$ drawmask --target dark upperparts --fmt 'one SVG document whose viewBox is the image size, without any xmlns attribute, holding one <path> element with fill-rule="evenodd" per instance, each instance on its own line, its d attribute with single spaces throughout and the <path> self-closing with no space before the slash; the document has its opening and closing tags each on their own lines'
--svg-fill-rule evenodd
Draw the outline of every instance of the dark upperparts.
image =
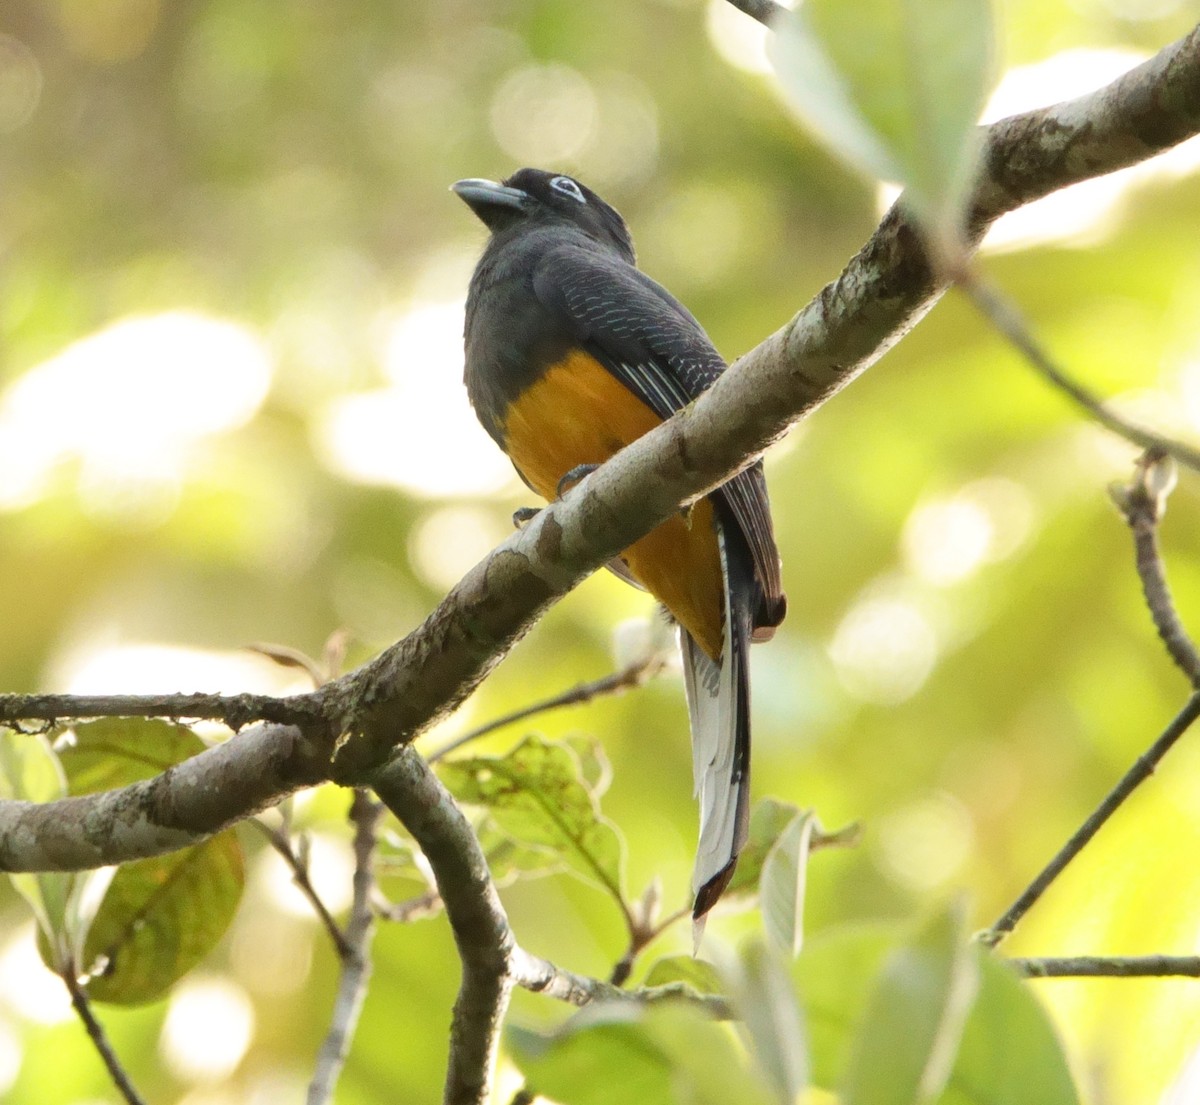
<svg viewBox="0 0 1200 1105">
<path fill-rule="evenodd" d="M 512 229 L 564 222 L 582 231 L 590 238 L 614 250 L 630 264 L 635 264 L 635 251 L 630 233 L 621 215 L 595 193 L 572 177 L 543 170 L 522 168 L 501 183 L 480 179 L 460 180 L 451 187 L 496 236 Z"/>
</svg>

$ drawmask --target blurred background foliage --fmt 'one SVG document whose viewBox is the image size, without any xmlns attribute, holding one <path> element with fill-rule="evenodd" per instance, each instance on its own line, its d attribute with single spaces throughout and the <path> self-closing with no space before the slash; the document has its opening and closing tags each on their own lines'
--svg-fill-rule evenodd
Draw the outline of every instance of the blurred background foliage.
<svg viewBox="0 0 1200 1105">
<path fill-rule="evenodd" d="M 445 186 L 534 164 L 577 173 L 627 215 L 646 269 L 687 302 L 730 358 L 752 347 L 834 276 L 876 225 L 882 200 L 801 134 L 773 91 L 757 26 L 718 0 L 519 0 L 320 4 L 307 0 L 5 0 L 0 30 L 0 686 L 11 691 L 294 690 L 292 674 L 240 648 L 265 639 L 316 652 L 334 629 L 349 629 L 356 662 L 415 627 L 457 577 L 503 537 L 526 494 L 472 419 L 461 386 L 460 311 L 483 229 Z M 756 790 L 814 807 L 827 827 L 861 819 L 866 833 L 856 850 L 821 852 L 809 872 L 809 930 L 908 914 L 965 887 L 980 928 L 997 915 L 1179 706 L 1187 689 L 1153 635 L 1132 567 L 1130 542 L 1104 488 L 1130 472 L 1134 451 L 1088 426 L 953 295 L 895 351 L 767 457 L 791 607 L 783 632 L 755 654 Z M 1200 152 L 1194 143 L 1139 169 L 1073 190 L 998 227 L 984 264 L 1076 373 L 1127 410 L 1181 436 L 1200 433 Z M 197 1105 L 294 1099 L 327 1023 L 337 963 L 279 859 L 249 833 L 248 894 L 222 948 L 161 1004 L 103 1014 L 148 1097 Z M 1013 954 L 1197 952 L 1200 747 L 1187 740 L 1005 945 Z M 605 809 L 626 833 L 631 891 L 662 875 L 668 905 L 685 900 L 695 821 L 682 686 L 671 674 L 638 691 L 497 734 L 487 747 L 505 749 L 529 730 L 599 735 L 615 767 Z M 1194 982 L 1040 982 L 1091 1101 L 1195 1101 L 1200 996 Z M 430 1101 L 439 1096 L 458 963 L 443 919 L 381 930 L 373 985 L 339 1102 Z M 1010 0 L 1000 13 L 1005 72 L 991 115 L 1037 106 L 1098 85 L 1188 29 L 1197 11 L 1183 0 Z M 28 913 L 7 888 L 0 891 L 0 1093 L 12 1104 L 114 1099 L 57 980 L 37 963 Z M 645 597 L 602 575 L 559 604 L 460 712 L 421 742 L 428 749 L 489 718 L 613 668 L 620 622 L 651 616 Z M 624 950 L 619 916 L 598 891 L 560 876 L 514 885 L 504 895 L 523 945 L 576 970 L 604 975 Z M 348 902 L 347 795 L 332 788 L 298 802 L 320 885 L 335 907 Z M 1200 629 L 1200 489 L 1185 474 L 1163 529 L 1167 564 L 1184 618 Z M 520 993 L 512 1016 L 527 1026 L 561 1019 L 562 1009 Z M 711 939 L 735 939 L 746 921 L 714 917 Z M 682 930 L 662 950 L 688 950 Z"/>
</svg>

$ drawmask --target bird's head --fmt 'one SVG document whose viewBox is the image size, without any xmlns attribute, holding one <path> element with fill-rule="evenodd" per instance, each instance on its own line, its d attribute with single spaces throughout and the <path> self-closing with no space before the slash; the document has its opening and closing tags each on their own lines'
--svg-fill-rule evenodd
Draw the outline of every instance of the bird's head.
<svg viewBox="0 0 1200 1105">
<path fill-rule="evenodd" d="M 501 183 L 476 178 L 461 180 L 451 186 L 494 234 L 523 225 L 546 225 L 566 221 L 594 239 L 615 249 L 630 262 L 634 262 L 634 249 L 631 236 L 621 215 L 589 188 L 570 176 L 543 170 L 522 168 Z"/>
</svg>

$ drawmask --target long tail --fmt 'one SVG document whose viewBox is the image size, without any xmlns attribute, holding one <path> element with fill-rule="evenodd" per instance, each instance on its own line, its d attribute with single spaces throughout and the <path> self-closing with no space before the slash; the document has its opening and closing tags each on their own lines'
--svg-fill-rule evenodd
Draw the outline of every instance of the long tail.
<svg viewBox="0 0 1200 1105">
<path fill-rule="evenodd" d="M 720 662 L 715 662 L 685 630 L 679 629 L 692 734 L 695 789 L 700 808 L 700 833 L 693 878 L 694 903 L 693 916 L 698 922 L 711 909 L 732 877 L 737 858 L 748 836 L 750 773 L 750 703 L 748 657 L 756 592 L 748 554 L 736 539 L 727 542 L 726 527 L 718 520 L 717 529 L 725 591 L 725 621 Z"/>
</svg>

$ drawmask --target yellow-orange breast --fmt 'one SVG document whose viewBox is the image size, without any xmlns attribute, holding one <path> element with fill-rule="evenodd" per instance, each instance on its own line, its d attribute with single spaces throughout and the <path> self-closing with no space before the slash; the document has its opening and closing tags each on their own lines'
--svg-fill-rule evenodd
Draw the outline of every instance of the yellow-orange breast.
<svg viewBox="0 0 1200 1105">
<path fill-rule="evenodd" d="M 578 465 L 598 465 L 661 422 L 659 416 L 589 354 L 575 350 L 549 368 L 507 408 L 503 426 L 506 451 L 527 481 L 547 500 L 554 499 L 561 476 Z M 665 606 L 712 658 L 720 659 L 724 592 L 712 505 L 707 499 L 697 502 L 686 517 L 673 516 L 622 554 L 632 574 Z"/>
</svg>

